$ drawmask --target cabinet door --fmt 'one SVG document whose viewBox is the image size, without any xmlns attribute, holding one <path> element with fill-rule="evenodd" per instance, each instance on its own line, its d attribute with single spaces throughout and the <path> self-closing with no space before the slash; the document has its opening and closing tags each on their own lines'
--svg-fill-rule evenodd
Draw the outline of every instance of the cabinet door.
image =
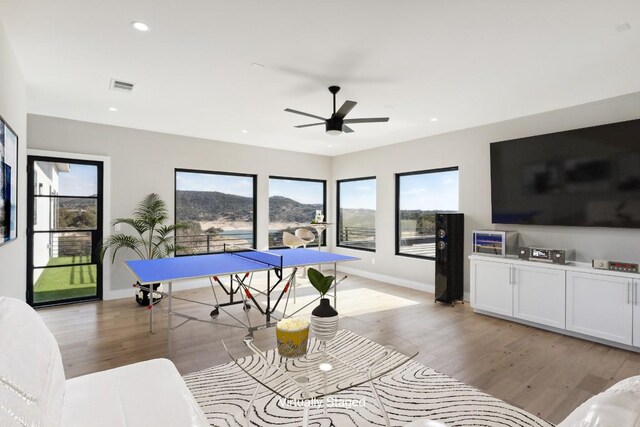
<svg viewBox="0 0 640 427">
<path fill-rule="evenodd" d="M 514 317 L 525 320 L 558 328 L 565 329 L 565 271 L 551 268 L 515 265 L 513 278 L 514 284 Z"/>
<path fill-rule="evenodd" d="M 473 260 L 471 264 L 472 298 L 472 306 L 475 308 L 507 316 L 513 316 L 513 287 L 511 278 L 512 266 L 510 263 L 481 261 Z"/>
<path fill-rule="evenodd" d="M 634 285 L 633 304 L 633 345 L 640 347 L 640 280 L 634 280 L 633 287 Z"/>
<path fill-rule="evenodd" d="M 567 306 L 566 329 L 576 332 L 626 344 L 632 344 L 632 316 L 633 312 L 631 279 L 586 273 L 567 272 Z"/>
</svg>

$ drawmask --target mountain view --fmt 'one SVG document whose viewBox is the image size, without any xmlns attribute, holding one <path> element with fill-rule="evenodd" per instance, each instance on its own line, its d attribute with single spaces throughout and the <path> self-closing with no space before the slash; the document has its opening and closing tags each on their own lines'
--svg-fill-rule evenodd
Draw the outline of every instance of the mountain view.
<svg viewBox="0 0 640 427">
<path fill-rule="evenodd" d="M 222 222 L 246 222 L 250 224 L 253 219 L 253 198 L 218 192 L 190 191 L 176 191 L 176 213 L 179 221 Z M 280 196 L 274 196 L 269 198 L 269 217 L 271 222 L 278 223 L 300 223 L 309 222 L 314 218 L 316 210 L 322 209 L 322 204 L 302 204 L 292 199 Z"/>
<path fill-rule="evenodd" d="M 185 191 L 177 190 L 176 195 L 176 221 L 185 224 L 189 227 L 178 231 L 180 245 L 186 248 L 185 252 L 211 251 L 211 245 L 226 239 L 235 239 L 237 244 L 248 243 L 253 243 L 253 198 L 214 191 Z M 316 210 L 322 209 L 322 204 L 305 204 L 286 197 L 278 196 L 272 196 L 269 200 L 269 218 L 273 236 L 270 235 L 270 244 L 274 246 L 281 244 L 282 230 L 296 229 L 299 223 L 307 223 L 314 219 Z"/>
</svg>

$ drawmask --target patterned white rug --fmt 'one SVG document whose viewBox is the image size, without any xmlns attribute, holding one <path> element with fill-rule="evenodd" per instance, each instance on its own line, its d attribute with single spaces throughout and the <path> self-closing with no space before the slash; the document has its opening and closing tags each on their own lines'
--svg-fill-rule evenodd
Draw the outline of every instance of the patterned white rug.
<svg viewBox="0 0 640 427">
<path fill-rule="evenodd" d="M 485 426 L 552 427 L 553 425 L 529 413 L 416 362 L 412 361 L 374 381 L 393 426 L 402 426 L 413 420 L 423 418 L 438 420 L 449 426 Z M 257 383 L 232 362 L 189 374 L 184 377 L 186 383 L 207 416 L 212 426 L 230 426 L 239 427 L 245 425 L 244 411 L 255 389 Z M 322 407 L 312 407 L 310 411 L 310 427 L 343 427 L 384 426 L 384 420 L 369 386 L 365 384 L 332 396 L 335 402 L 354 402 L 352 407 L 329 407 L 326 416 Z M 302 409 L 287 404 L 264 387 L 260 387 L 250 418 L 251 425 L 260 426 L 298 427 L 302 425 Z"/>
</svg>

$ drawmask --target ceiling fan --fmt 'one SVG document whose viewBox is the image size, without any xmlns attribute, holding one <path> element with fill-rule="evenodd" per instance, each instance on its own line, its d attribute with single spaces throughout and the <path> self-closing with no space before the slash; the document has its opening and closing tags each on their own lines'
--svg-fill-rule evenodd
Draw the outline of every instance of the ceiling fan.
<svg viewBox="0 0 640 427">
<path fill-rule="evenodd" d="M 325 124 L 326 132 L 331 135 L 340 135 L 342 132 L 349 133 L 355 132 L 346 124 L 360 123 L 389 122 L 389 117 L 369 118 L 363 118 L 345 119 L 345 116 L 356 106 L 357 102 L 347 100 L 336 112 L 336 95 L 341 88 L 337 86 L 331 86 L 327 89 L 333 94 L 333 113 L 329 119 L 315 115 L 287 108 L 283 111 L 285 111 L 310 117 L 323 121 L 322 122 L 295 126 L 297 128 L 301 128 Z"/>
</svg>

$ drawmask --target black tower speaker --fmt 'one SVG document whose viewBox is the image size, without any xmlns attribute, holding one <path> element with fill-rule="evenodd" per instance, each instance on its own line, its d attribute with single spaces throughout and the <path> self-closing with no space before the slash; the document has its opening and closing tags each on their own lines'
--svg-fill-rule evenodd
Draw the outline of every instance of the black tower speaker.
<svg viewBox="0 0 640 427">
<path fill-rule="evenodd" d="M 436 241 L 435 286 L 435 301 L 440 302 L 449 303 L 453 305 L 455 301 L 463 300 L 463 257 L 464 235 L 464 215 L 461 213 L 436 213 Z"/>
</svg>

